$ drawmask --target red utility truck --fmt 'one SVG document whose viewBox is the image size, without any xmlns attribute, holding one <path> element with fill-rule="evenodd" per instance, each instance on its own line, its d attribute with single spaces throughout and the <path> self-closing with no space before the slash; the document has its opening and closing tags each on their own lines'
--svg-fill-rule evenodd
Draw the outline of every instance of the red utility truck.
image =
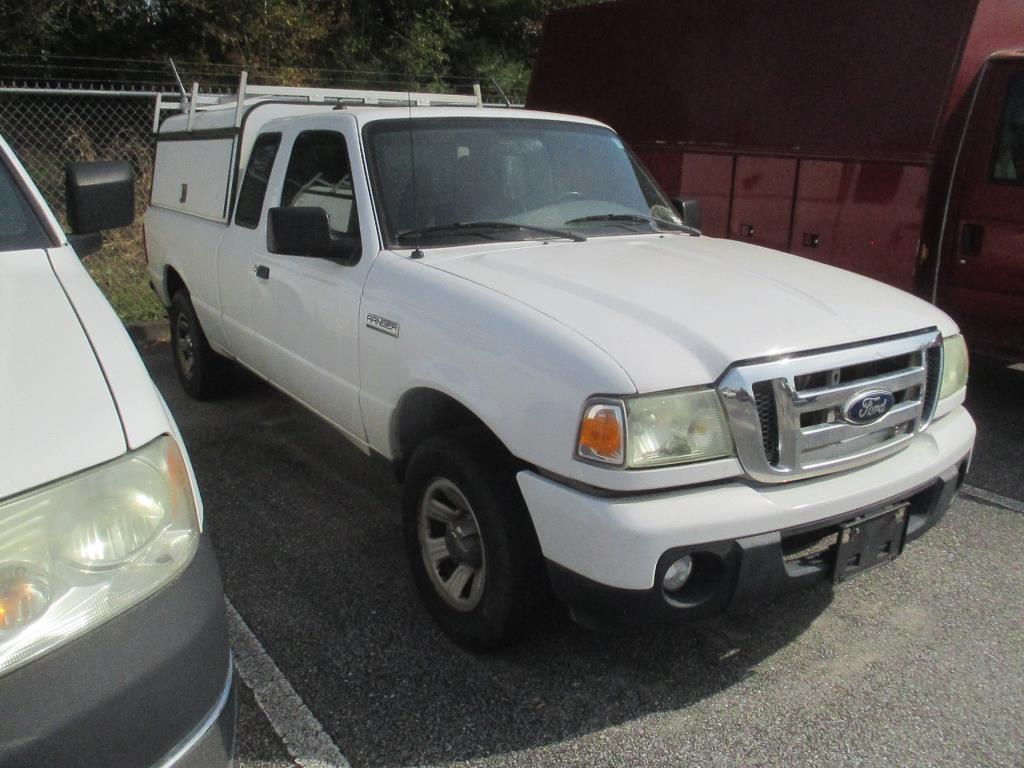
<svg viewBox="0 0 1024 768">
<path fill-rule="evenodd" d="M 952 313 L 976 349 L 1020 359 L 1024 354 L 1024 4 L 1021 0 L 786 0 L 622 0 L 554 12 L 548 17 L 527 100 L 528 107 L 592 116 L 614 126 L 669 194 L 699 200 L 705 234 L 746 240 L 856 271 L 925 296 Z"/>
</svg>

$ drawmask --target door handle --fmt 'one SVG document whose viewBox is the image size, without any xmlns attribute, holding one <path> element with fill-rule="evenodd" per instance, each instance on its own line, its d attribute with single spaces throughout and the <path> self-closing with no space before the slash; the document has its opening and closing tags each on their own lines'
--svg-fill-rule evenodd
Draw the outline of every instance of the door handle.
<svg viewBox="0 0 1024 768">
<path fill-rule="evenodd" d="M 263 280 L 269 279 L 270 275 L 270 270 L 268 266 L 256 264 L 253 268 L 256 277 Z"/>
<path fill-rule="evenodd" d="M 974 223 L 964 223 L 961 229 L 959 247 L 959 256 L 958 260 L 961 265 L 966 264 L 968 258 L 978 256 L 982 249 L 984 233 L 984 226 Z"/>
</svg>

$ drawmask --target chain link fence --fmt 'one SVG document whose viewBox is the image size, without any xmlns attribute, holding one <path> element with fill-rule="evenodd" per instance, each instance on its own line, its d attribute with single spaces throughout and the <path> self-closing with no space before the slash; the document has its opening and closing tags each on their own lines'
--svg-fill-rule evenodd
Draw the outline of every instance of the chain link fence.
<svg viewBox="0 0 1024 768">
<path fill-rule="evenodd" d="M 146 273 L 141 221 L 149 195 L 155 148 L 152 133 L 155 93 L 17 88 L 0 88 L 0 132 L 11 146 L 60 220 L 65 224 L 64 174 L 68 163 L 85 160 L 122 159 L 131 162 L 136 178 L 136 222 L 128 228 L 106 233 L 104 248 L 84 261 L 88 270 L 125 322 L 135 323 L 161 319 L 165 313 L 149 287 Z"/>
<path fill-rule="evenodd" d="M 48 202 L 61 219 L 64 214 L 64 177 L 66 164 L 80 160 L 125 159 L 131 163 L 135 172 L 140 202 L 146 199 L 152 171 L 154 144 L 152 134 L 154 94 L 0 89 L 0 131 L 15 151 Z"/>
</svg>

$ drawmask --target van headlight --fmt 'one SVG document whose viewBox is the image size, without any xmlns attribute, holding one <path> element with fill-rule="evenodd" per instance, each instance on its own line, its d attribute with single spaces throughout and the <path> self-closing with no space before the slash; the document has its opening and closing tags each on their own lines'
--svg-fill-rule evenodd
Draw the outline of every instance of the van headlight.
<svg viewBox="0 0 1024 768">
<path fill-rule="evenodd" d="M 614 399 L 599 398 L 589 401 L 584 408 L 578 437 L 577 456 L 586 460 L 634 469 L 680 464 L 730 456 L 734 454 L 733 441 L 719 397 L 712 388 L 697 389 Z"/>
<path fill-rule="evenodd" d="M 942 375 L 939 396 L 940 400 L 954 394 L 967 384 L 969 368 L 969 360 L 967 347 L 963 335 L 955 335 L 943 338 L 943 358 Z"/>
<path fill-rule="evenodd" d="M 142 601 L 172 579 L 190 562 L 200 542 L 197 506 L 183 456 L 174 438 L 164 436 L 114 461 L 0 503 L 0 676 L 83 634 Z"/>
</svg>

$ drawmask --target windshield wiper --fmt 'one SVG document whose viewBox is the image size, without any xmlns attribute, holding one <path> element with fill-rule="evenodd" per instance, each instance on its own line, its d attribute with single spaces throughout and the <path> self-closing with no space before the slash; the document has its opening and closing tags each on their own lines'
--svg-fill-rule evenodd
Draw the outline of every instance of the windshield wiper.
<svg viewBox="0 0 1024 768">
<path fill-rule="evenodd" d="M 458 222 L 402 232 L 398 236 L 399 241 L 406 241 L 421 236 L 426 236 L 451 232 L 467 232 L 471 230 L 481 230 L 480 234 L 486 237 L 485 230 L 507 230 L 512 229 L 524 232 L 533 232 L 544 235 L 572 240 L 576 242 L 582 242 L 587 240 L 586 236 L 567 230 L 543 227 L 526 224 L 520 224 L 512 222 L 490 221 L 474 221 L 470 222 Z"/>
<path fill-rule="evenodd" d="M 667 227 L 693 235 L 700 235 L 700 231 L 693 227 L 679 222 L 655 218 L 638 214 L 612 213 L 607 213 L 571 219 L 563 222 L 567 225 L 591 222 L 625 222 L 648 223 Z"/>
</svg>

